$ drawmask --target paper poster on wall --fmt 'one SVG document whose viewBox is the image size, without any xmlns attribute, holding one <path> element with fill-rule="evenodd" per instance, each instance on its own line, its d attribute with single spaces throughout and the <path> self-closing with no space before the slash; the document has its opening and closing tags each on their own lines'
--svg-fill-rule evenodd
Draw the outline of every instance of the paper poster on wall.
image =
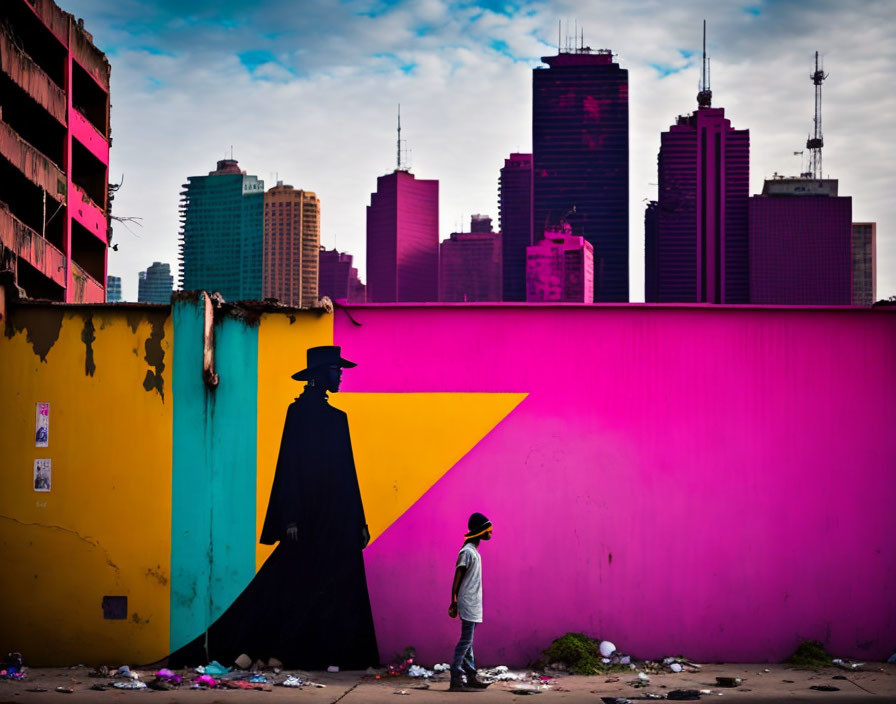
<svg viewBox="0 0 896 704">
<path fill-rule="evenodd" d="M 38 402 L 36 406 L 35 439 L 35 447 L 48 447 L 49 417 L 49 403 L 42 403 Z"/>
<path fill-rule="evenodd" d="M 34 490 L 40 492 L 50 492 L 51 488 L 51 459 L 35 459 L 33 472 Z"/>
</svg>

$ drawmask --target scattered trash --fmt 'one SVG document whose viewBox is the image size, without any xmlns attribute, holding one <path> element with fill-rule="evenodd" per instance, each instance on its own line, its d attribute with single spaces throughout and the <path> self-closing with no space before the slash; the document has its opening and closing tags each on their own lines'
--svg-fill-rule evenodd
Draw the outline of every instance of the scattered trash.
<svg viewBox="0 0 896 704">
<path fill-rule="evenodd" d="M 716 683 L 718 687 L 733 688 L 738 687 L 742 684 L 743 680 L 741 678 L 731 677 L 716 677 Z"/>
<path fill-rule="evenodd" d="M 158 678 L 148 683 L 148 688 L 159 691 L 168 691 L 176 688 L 177 685 L 171 680 L 162 678 Z"/>
<path fill-rule="evenodd" d="M 417 678 L 429 678 L 434 675 L 434 671 L 425 669 L 424 667 L 415 664 L 410 666 L 407 673 L 410 677 Z"/>
<path fill-rule="evenodd" d="M 251 659 L 248 655 L 244 653 L 239 656 L 235 659 L 234 663 L 236 667 L 242 670 L 248 670 L 252 663 Z"/>
<path fill-rule="evenodd" d="M 130 680 L 117 682 L 113 683 L 112 687 L 119 689 L 136 690 L 143 689 L 147 688 L 147 684 L 137 679 L 132 679 Z"/>
<path fill-rule="evenodd" d="M 183 677 L 175 673 L 171 670 L 167 668 L 163 668 L 155 673 L 155 677 L 160 680 L 168 681 L 174 684 L 179 684 L 183 681 Z"/>
<path fill-rule="evenodd" d="M 643 672 L 639 672 L 638 675 L 638 679 L 641 681 L 645 682 L 649 682 L 650 681 L 650 677 L 646 674 Z"/>
<path fill-rule="evenodd" d="M 396 690 L 394 693 L 394 694 L 399 695 L 410 695 L 410 693 L 408 691 L 404 690 Z"/>
<path fill-rule="evenodd" d="M 294 676 L 288 676 L 280 685 L 285 687 L 298 688 L 302 687 L 305 683 L 300 677 Z"/>
<path fill-rule="evenodd" d="M 678 690 L 672 690 L 667 693 L 667 699 L 679 701 L 692 701 L 700 699 L 700 691 L 691 689 L 680 689 Z"/>
<path fill-rule="evenodd" d="M 823 691 L 827 692 L 840 691 L 838 687 L 827 685 L 814 685 L 809 688 L 817 691 Z"/>
<path fill-rule="evenodd" d="M 256 674 L 248 679 L 248 682 L 253 683 L 267 683 L 268 681 L 266 676 L 260 674 Z"/>
<path fill-rule="evenodd" d="M 73 689 L 69 687 L 68 687 L 59 686 L 55 688 L 55 691 L 61 693 L 66 693 L 70 694 L 75 693 Z"/>
<path fill-rule="evenodd" d="M 446 663 L 434 664 L 433 671 L 437 673 L 444 672 L 448 672 L 450 669 L 450 664 Z"/>
<path fill-rule="evenodd" d="M 605 696 L 600 698 L 604 704 L 631 704 L 631 700 L 623 697 L 608 697 Z"/>
<path fill-rule="evenodd" d="M 128 678 L 134 680 L 138 680 L 139 676 L 136 672 L 132 672 L 127 664 L 119 667 L 114 676 L 119 677 Z"/>
<path fill-rule="evenodd" d="M 543 691 L 540 688 L 522 684 L 520 685 L 516 685 L 508 691 L 514 694 L 525 695 L 532 695 L 539 694 Z"/>
<path fill-rule="evenodd" d="M 217 684 L 216 680 L 212 676 L 208 674 L 202 674 L 194 679 L 193 683 L 192 688 L 199 688 L 204 687 L 215 688 Z"/>
<path fill-rule="evenodd" d="M 105 665 L 101 665 L 93 670 L 87 675 L 90 677 L 100 677 L 104 678 L 109 677 L 109 668 Z"/>
<path fill-rule="evenodd" d="M 764 667 L 763 672 L 767 673 L 771 671 L 767 668 L 765 668 Z"/>
<path fill-rule="evenodd" d="M 212 662 L 205 666 L 200 666 L 195 669 L 195 671 L 202 675 L 219 676 L 230 672 L 231 668 L 227 667 L 226 668 L 214 659 Z M 262 667 L 257 669 L 263 669 Z"/>
<path fill-rule="evenodd" d="M 602 657 L 608 658 L 614 654 L 616 650 L 616 646 L 610 641 L 605 640 L 600 642 L 598 648 L 600 653 Z"/>
<path fill-rule="evenodd" d="M 674 662 L 669 664 L 669 668 L 672 672 L 676 673 L 680 673 L 683 669 L 683 667 L 680 663 Z"/>
<path fill-rule="evenodd" d="M 855 662 L 838 658 L 831 660 L 834 665 L 842 669 L 853 671 L 861 671 L 861 670 L 865 664 L 864 662 Z"/>
<path fill-rule="evenodd" d="M 328 672 L 332 673 L 336 673 L 340 671 L 340 670 L 339 666 L 334 665 L 332 665 L 327 668 Z"/>
<path fill-rule="evenodd" d="M 491 669 L 481 669 L 476 672 L 483 682 L 508 681 L 519 681 L 525 679 L 524 675 L 520 673 L 511 672 L 507 666 L 502 665 Z"/>
</svg>

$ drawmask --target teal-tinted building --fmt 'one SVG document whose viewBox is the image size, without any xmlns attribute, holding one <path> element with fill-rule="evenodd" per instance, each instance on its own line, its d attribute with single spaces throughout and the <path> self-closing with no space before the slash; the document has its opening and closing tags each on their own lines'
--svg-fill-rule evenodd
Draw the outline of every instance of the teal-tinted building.
<svg viewBox="0 0 896 704">
<path fill-rule="evenodd" d="M 181 231 L 180 254 L 181 286 L 183 290 L 203 290 L 220 293 L 226 300 L 262 300 L 262 273 L 264 181 L 241 171 L 236 160 L 226 159 L 217 162 L 217 168 L 206 176 L 191 176 L 181 193 Z"/>
</svg>

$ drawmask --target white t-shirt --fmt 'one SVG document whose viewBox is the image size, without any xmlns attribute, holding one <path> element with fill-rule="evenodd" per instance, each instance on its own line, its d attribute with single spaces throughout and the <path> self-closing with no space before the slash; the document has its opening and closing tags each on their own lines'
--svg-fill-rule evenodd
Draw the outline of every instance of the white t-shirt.
<svg viewBox="0 0 896 704">
<path fill-rule="evenodd" d="M 456 567 L 466 567 L 466 572 L 460 584 L 457 597 L 459 617 L 464 620 L 478 623 L 482 622 L 482 592 L 481 569 L 481 558 L 475 546 L 471 543 L 465 543 L 459 552 Z"/>
</svg>

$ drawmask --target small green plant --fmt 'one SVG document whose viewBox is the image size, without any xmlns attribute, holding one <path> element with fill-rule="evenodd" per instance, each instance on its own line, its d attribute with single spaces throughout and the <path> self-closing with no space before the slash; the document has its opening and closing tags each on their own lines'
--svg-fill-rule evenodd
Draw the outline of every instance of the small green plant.
<svg viewBox="0 0 896 704">
<path fill-rule="evenodd" d="M 544 662 L 549 663 L 564 663 L 572 673 L 583 675 L 599 674 L 605 671 L 599 658 L 598 642 L 584 634 L 570 632 L 556 639 L 552 643 L 544 652 Z"/>
<path fill-rule="evenodd" d="M 798 668 L 809 669 L 813 669 L 832 666 L 832 656 L 826 652 L 822 643 L 818 641 L 803 641 L 797 648 L 792 655 L 787 658 L 784 662 Z"/>
</svg>

